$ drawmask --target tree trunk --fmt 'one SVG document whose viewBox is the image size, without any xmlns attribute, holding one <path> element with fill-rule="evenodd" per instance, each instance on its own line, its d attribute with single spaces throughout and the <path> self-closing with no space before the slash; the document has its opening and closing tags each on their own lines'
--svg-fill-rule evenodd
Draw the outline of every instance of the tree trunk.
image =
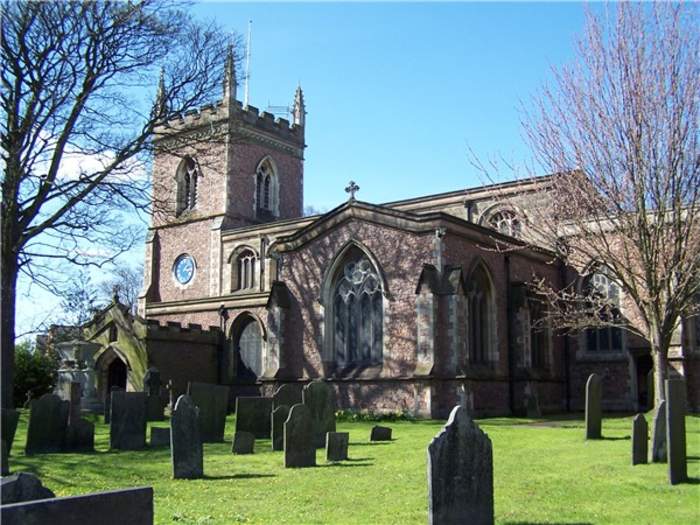
<svg viewBox="0 0 700 525">
<path fill-rule="evenodd" d="M 654 407 L 657 408 L 662 400 L 665 400 L 665 381 L 667 377 L 667 370 L 668 366 L 667 355 L 667 350 L 652 346 L 652 354 L 654 366 Z"/>
<path fill-rule="evenodd" d="M 0 253 L 0 316 L 1 320 L 0 331 L 1 379 L 2 377 L 1 404 L 2 408 L 13 408 L 14 363 L 16 288 L 18 272 L 17 261 L 13 250 L 14 244 L 3 235 L 2 247 Z"/>
</svg>

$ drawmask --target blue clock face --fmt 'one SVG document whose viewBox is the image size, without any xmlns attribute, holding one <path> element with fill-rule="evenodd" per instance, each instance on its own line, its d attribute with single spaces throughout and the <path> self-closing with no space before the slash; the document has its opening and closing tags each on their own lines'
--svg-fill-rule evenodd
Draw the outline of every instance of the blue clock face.
<svg viewBox="0 0 700 525">
<path fill-rule="evenodd" d="M 195 264 L 193 258 L 189 255 L 185 254 L 178 257 L 174 265 L 173 269 L 175 277 L 179 283 L 186 284 L 192 280 L 195 269 Z"/>
</svg>

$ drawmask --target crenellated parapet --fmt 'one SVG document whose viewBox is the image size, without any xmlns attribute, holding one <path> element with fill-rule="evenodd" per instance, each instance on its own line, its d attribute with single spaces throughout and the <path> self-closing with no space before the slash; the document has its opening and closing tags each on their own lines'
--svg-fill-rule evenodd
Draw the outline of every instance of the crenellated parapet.
<svg viewBox="0 0 700 525">
<path fill-rule="evenodd" d="M 223 333 L 219 326 L 209 326 L 206 330 L 199 324 L 191 323 L 184 325 L 179 322 L 168 321 L 162 324 L 159 320 L 148 319 L 146 322 L 146 336 L 148 340 L 156 340 L 191 341 L 195 340 L 200 343 L 218 344 L 221 338 Z"/>
</svg>

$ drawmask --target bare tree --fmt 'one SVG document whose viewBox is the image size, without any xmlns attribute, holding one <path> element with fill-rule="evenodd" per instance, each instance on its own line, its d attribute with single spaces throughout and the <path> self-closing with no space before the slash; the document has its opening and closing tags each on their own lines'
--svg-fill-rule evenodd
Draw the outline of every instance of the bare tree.
<svg viewBox="0 0 700 525">
<path fill-rule="evenodd" d="M 588 327 L 617 326 L 647 339 L 655 365 L 656 400 L 663 399 L 669 348 L 682 319 L 697 314 L 700 287 L 700 230 L 698 222 L 700 183 L 699 114 L 700 94 L 700 44 L 696 4 L 637 4 L 619 3 L 614 14 L 589 15 L 574 64 L 554 70 L 554 86 L 543 88 L 526 111 L 523 123 L 528 143 L 534 152 L 536 169 L 555 174 L 548 183 L 548 198 L 529 212 L 530 243 L 548 246 L 582 277 L 602 271 L 621 291 L 619 302 L 594 282 L 589 286 L 578 286 L 575 281 L 562 290 L 544 281 L 534 279 L 532 285 L 548 301 L 549 317 L 560 328 L 578 330 Z M 476 163 L 487 173 L 494 167 Z"/>
<path fill-rule="evenodd" d="M 113 272 L 103 281 L 99 283 L 98 288 L 101 296 L 107 302 L 113 298 L 115 294 L 121 303 L 128 307 L 133 315 L 136 311 L 137 303 L 143 280 L 143 265 L 139 264 L 132 266 L 121 264 L 114 268 Z"/>
<path fill-rule="evenodd" d="M 4 172 L 2 178 L 2 210 L 1 286 L 2 406 L 11 405 L 16 292 L 19 272 L 54 291 L 56 263 L 66 260 L 80 265 L 103 264 L 131 247 L 141 230 L 125 217 L 128 210 L 145 209 L 149 202 L 149 181 L 146 174 L 155 131 L 175 116 L 208 103 L 219 80 L 222 62 L 227 55 L 224 37 L 216 27 L 195 23 L 190 16 L 165 0 L 144 0 L 133 2 L 10 2 L 3 5 L 1 36 L 2 63 L 0 67 L 2 123 L 1 137 Z M 155 102 L 146 92 L 147 86 L 155 86 L 159 69 L 162 74 Z"/>
</svg>

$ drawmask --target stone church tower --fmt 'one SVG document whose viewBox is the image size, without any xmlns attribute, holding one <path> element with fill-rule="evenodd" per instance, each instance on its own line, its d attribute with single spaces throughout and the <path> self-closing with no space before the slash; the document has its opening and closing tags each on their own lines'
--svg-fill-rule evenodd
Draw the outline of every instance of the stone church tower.
<svg viewBox="0 0 700 525">
<path fill-rule="evenodd" d="M 306 113 L 301 88 L 296 89 L 291 122 L 250 106 L 244 106 L 236 99 L 237 83 L 232 50 L 229 49 L 225 65 L 222 100 L 180 116 L 156 131 L 155 142 L 157 150 L 153 165 L 153 192 L 154 212 L 146 247 L 144 287 L 138 312 L 145 317 L 145 302 L 185 300 L 222 295 L 222 235 L 224 231 L 286 219 L 301 217 L 303 210 L 303 164 L 305 120 Z M 183 253 L 189 259 L 182 263 Z"/>
</svg>

